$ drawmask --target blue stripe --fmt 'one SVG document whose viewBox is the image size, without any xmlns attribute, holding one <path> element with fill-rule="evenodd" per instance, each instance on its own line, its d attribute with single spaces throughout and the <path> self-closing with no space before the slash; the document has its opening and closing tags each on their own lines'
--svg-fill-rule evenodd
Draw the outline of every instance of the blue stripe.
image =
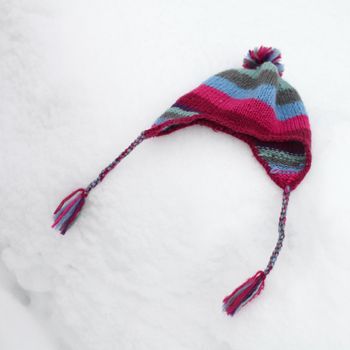
<svg viewBox="0 0 350 350">
<path fill-rule="evenodd" d="M 160 116 L 162 117 L 160 117 L 157 119 L 156 120 L 154 123 L 154 125 L 158 125 L 163 123 L 171 119 L 166 117 Z"/>
<path fill-rule="evenodd" d="M 180 116 L 192 116 L 199 113 L 196 112 L 183 110 L 182 108 L 172 106 L 172 107 L 168 109 L 165 113 L 174 113 L 179 115 Z"/>
<path fill-rule="evenodd" d="M 301 101 L 297 101 L 295 102 L 283 105 L 278 105 L 274 106 L 277 116 L 278 120 L 286 120 L 294 117 L 298 115 L 306 115 L 306 111 L 304 106 L 302 102 Z"/>
<path fill-rule="evenodd" d="M 236 84 L 230 81 L 225 78 L 218 76 L 213 76 L 203 83 L 206 85 L 216 89 L 234 98 L 239 99 L 255 98 L 260 100 L 266 103 L 271 106 L 276 98 L 276 90 L 274 86 L 270 84 L 263 84 L 253 89 L 244 89 L 240 87 Z"/>
<path fill-rule="evenodd" d="M 295 167 L 291 167 L 279 165 L 271 163 L 269 163 L 270 169 L 271 169 L 270 172 L 273 173 L 297 173 L 304 169 L 304 164 L 303 166 Z"/>
<path fill-rule="evenodd" d="M 268 161 L 269 166 L 272 167 L 279 167 L 281 169 L 288 169 L 286 170 L 293 169 L 300 169 L 300 170 L 304 168 L 305 166 L 304 162 L 300 162 L 299 164 L 293 165 L 288 165 L 281 163 L 280 163 L 273 161 Z"/>
<path fill-rule="evenodd" d="M 240 87 L 236 84 L 222 77 L 217 76 L 213 76 L 207 80 L 202 84 L 216 89 L 235 99 L 247 99 L 251 98 L 260 100 L 267 104 L 275 110 L 276 115 L 277 119 L 283 121 L 291 118 L 297 115 L 306 114 L 306 112 L 303 103 L 299 101 L 284 105 L 275 105 L 276 97 L 276 86 L 269 84 L 263 84 L 253 89 L 244 89 Z"/>
</svg>

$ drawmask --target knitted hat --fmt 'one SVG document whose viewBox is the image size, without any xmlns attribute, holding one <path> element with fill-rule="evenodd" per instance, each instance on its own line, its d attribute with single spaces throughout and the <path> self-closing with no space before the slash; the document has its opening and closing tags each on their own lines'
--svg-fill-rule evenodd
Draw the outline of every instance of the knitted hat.
<svg viewBox="0 0 350 350">
<path fill-rule="evenodd" d="M 85 188 L 80 188 L 73 192 L 62 201 L 54 213 L 54 222 L 52 226 L 58 229 L 63 235 L 70 228 L 81 210 L 91 190 L 97 186 L 112 169 L 138 145 L 143 141 L 150 138 L 169 134 L 179 129 L 193 125 L 201 125 L 209 127 L 216 131 L 221 131 L 241 139 L 249 145 L 254 155 L 269 176 L 283 191 L 282 207 L 279 219 L 277 243 L 265 269 L 259 271 L 231 293 L 223 301 L 223 307 L 227 314 L 232 315 L 259 294 L 263 288 L 265 279 L 272 269 L 282 247 L 286 217 L 286 213 L 290 192 L 296 188 L 309 170 L 311 165 L 311 132 L 308 118 L 302 101 L 296 90 L 281 77 L 284 69 L 280 62 L 281 56 L 279 50 L 262 46 L 249 51 L 243 63 L 243 69 L 230 69 L 214 75 L 190 92 L 181 97 L 155 121 L 151 128 L 144 131 L 111 163 L 101 171 L 97 178 Z"/>
</svg>

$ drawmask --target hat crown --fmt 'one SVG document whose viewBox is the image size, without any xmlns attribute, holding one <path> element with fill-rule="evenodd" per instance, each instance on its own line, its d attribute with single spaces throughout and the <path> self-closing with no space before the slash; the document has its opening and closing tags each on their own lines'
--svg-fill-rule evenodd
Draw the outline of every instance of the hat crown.
<svg viewBox="0 0 350 350">
<path fill-rule="evenodd" d="M 298 92 L 287 82 L 281 76 L 282 66 L 279 62 L 281 56 L 278 50 L 270 48 L 261 47 L 250 51 L 243 68 L 237 69 L 231 69 L 217 73 L 205 81 L 192 91 L 182 96 L 156 120 L 151 129 L 147 131 L 147 136 L 161 136 L 191 125 L 198 124 L 208 126 L 217 131 L 222 131 L 239 138 L 249 144 L 255 157 L 262 165 L 271 179 L 279 186 L 284 189 L 287 185 L 292 189 L 296 188 L 309 170 L 311 163 L 311 133 L 307 113 Z"/>
</svg>

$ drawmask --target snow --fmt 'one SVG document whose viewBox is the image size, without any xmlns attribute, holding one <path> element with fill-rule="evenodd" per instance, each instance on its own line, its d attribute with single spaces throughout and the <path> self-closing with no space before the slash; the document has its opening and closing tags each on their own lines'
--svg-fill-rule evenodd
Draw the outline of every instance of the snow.
<svg viewBox="0 0 350 350">
<path fill-rule="evenodd" d="M 0 349 L 91 350 L 130 349 L 222 350 L 249 349 L 349 349 L 350 294 L 348 247 L 350 242 L 348 220 L 350 127 L 347 83 L 350 77 L 348 31 L 348 1 L 221 1 L 71 1 L 3 0 L 0 5 L 0 136 L 1 140 L 0 197 Z M 78 221 L 64 238 L 50 228 L 53 209 L 63 197 L 76 188 L 86 185 L 143 130 L 179 97 L 213 74 L 225 69 L 239 67 L 247 50 L 259 44 L 273 45 L 281 50 L 285 67 L 285 78 L 299 90 L 309 113 L 313 134 L 313 164 L 310 172 L 297 190 L 291 194 L 284 248 L 261 296 L 231 319 L 221 312 L 221 299 L 239 284 L 265 265 L 276 241 L 281 192 L 270 180 L 242 142 L 202 127 L 191 127 L 166 137 L 145 141 L 92 193 Z"/>
</svg>

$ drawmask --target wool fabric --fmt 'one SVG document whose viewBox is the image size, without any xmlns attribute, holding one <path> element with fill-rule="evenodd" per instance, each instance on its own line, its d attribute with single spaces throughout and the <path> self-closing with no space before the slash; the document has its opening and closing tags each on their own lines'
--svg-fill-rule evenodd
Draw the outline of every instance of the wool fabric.
<svg viewBox="0 0 350 350">
<path fill-rule="evenodd" d="M 286 213 L 290 194 L 301 182 L 311 167 L 311 133 L 309 121 L 304 105 L 297 91 L 281 77 L 285 67 L 280 63 L 281 55 L 278 49 L 262 46 L 249 51 L 243 62 L 243 68 L 226 70 L 207 79 L 193 90 L 177 99 L 173 105 L 157 118 L 151 127 L 145 130 L 86 187 L 74 191 L 63 200 L 54 213 L 54 222 L 52 226 L 58 229 L 63 235 L 72 226 L 84 205 L 86 200 L 92 189 L 102 182 L 106 175 L 112 170 L 135 148 L 146 139 L 168 135 L 180 129 L 193 125 L 200 125 L 235 136 L 248 144 L 257 160 L 263 167 L 270 178 L 283 190 L 282 205 L 278 226 L 278 239 L 265 269 L 259 271 L 236 289 L 223 300 L 223 309 L 229 315 L 233 315 L 262 291 L 266 277 L 271 271 L 281 250 L 285 236 Z"/>
</svg>

